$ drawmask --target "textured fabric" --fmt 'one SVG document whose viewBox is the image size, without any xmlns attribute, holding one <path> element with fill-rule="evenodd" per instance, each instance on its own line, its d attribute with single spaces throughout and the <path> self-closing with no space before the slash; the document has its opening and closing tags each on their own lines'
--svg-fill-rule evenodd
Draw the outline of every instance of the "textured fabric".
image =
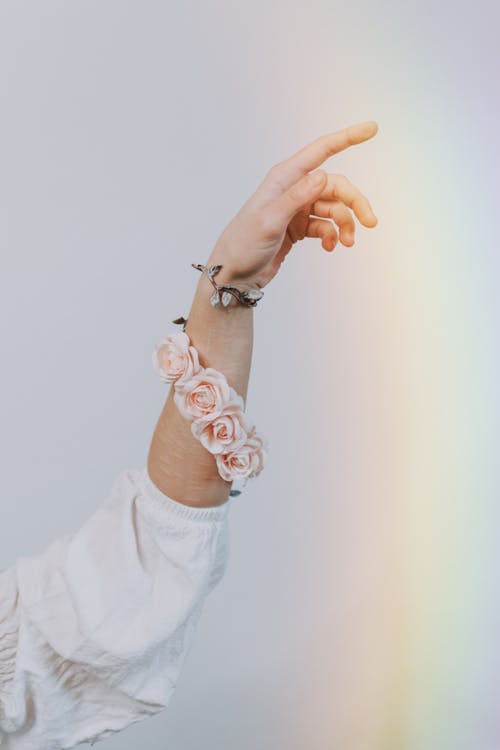
<svg viewBox="0 0 500 750">
<path fill-rule="evenodd" d="M 168 705 L 188 651 L 207 595 L 223 577 L 228 561 L 228 515 L 231 497 L 222 505 L 209 508 L 194 508 L 175 501 L 159 491 L 145 469 L 127 469 L 116 478 L 108 498 L 76 532 L 66 534 L 52 542 L 40 556 L 18 557 L 13 567 L 0 571 L 0 750 L 55 750 L 86 742 L 93 743 L 163 710 Z"/>
</svg>

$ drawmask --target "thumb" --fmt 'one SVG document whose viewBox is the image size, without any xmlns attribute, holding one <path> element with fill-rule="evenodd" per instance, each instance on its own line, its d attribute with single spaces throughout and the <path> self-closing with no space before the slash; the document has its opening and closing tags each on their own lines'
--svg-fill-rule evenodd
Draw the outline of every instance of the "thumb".
<svg viewBox="0 0 500 750">
<path fill-rule="evenodd" d="M 278 198 L 273 201 L 272 208 L 275 215 L 279 215 L 280 219 L 284 224 L 288 224 L 295 215 L 302 209 L 317 199 L 325 187 L 327 180 L 327 175 L 324 170 L 319 169 L 306 175 L 299 180 L 290 188 Z"/>
</svg>

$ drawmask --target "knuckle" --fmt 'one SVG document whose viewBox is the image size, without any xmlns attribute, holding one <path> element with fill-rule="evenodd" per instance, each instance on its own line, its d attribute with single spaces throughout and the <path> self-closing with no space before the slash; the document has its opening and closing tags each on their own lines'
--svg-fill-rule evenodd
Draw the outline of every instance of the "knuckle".
<svg viewBox="0 0 500 750">
<path fill-rule="evenodd" d="M 265 239 L 273 239 L 279 235 L 281 231 L 281 226 L 275 212 L 270 208 L 264 208 L 259 214 L 257 222 L 260 235 Z"/>
<path fill-rule="evenodd" d="M 286 194 L 290 202 L 294 204 L 298 201 L 300 201 L 303 196 L 305 190 L 303 185 L 299 184 L 296 184 L 289 189 Z"/>
<path fill-rule="evenodd" d="M 329 134 L 325 133 L 325 134 L 319 136 L 316 140 L 316 145 L 322 149 L 323 153 L 324 161 L 332 155 L 332 150 L 331 145 L 330 138 Z"/>
<path fill-rule="evenodd" d="M 347 186 L 349 182 L 346 176 L 342 174 L 333 174 L 333 191 L 335 198 L 340 199 L 345 192 Z"/>
<path fill-rule="evenodd" d="M 335 217 L 340 217 L 342 216 L 342 212 L 341 208 L 339 204 L 334 202 L 332 202 L 328 205 L 327 212 L 327 216 L 333 220 L 337 218 Z"/>
<path fill-rule="evenodd" d="M 352 126 L 348 126 L 345 130 L 345 135 L 347 143 L 349 146 L 357 144 L 356 143 L 356 128 Z"/>
<path fill-rule="evenodd" d="M 283 160 L 273 165 L 269 170 L 266 176 L 266 182 L 273 186 L 274 189 L 282 190 L 286 190 L 285 171 L 285 166 Z"/>
<path fill-rule="evenodd" d="M 280 161 L 271 166 L 267 173 L 267 177 L 274 180 L 279 178 L 282 172 L 282 168 L 283 162 Z"/>
</svg>

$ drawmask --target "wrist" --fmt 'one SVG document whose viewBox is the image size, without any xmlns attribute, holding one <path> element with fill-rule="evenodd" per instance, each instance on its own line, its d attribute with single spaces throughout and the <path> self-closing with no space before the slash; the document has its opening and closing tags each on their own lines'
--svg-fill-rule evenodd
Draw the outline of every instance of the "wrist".
<svg viewBox="0 0 500 750">
<path fill-rule="evenodd" d="M 205 264 L 190 264 L 201 273 L 199 287 L 211 289 L 209 299 L 211 306 L 224 308 L 237 306 L 254 307 L 264 294 L 258 286 L 254 284 L 248 279 L 239 277 L 232 271 L 230 266 L 220 263 L 221 259 L 210 256 Z"/>
<path fill-rule="evenodd" d="M 235 286 L 242 291 L 260 288 L 252 279 L 238 275 L 231 260 L 226 253 L 217 248 L 211 254 L 204 265 L 208 267 L 212 265 L 222 265 L 221 270 L 212 278 L 217 285 L 231 286 Z"/>
</svg>

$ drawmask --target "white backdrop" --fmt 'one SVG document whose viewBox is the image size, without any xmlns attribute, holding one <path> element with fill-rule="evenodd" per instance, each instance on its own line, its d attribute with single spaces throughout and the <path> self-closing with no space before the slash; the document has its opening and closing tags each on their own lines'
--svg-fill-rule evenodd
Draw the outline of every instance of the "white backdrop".
<svg viewBox="0 0 500 750">
<path fill-rule="evenodd" d="M 331 257 L 307 240 L 291 256 L 255 311 L 254 357 L 247 406 L 259 428 L 269 439 L 271 453 L 265 472 L 235 499 L 231 510 L 231 552 L 228 572 L 208 601 L 176 692 L 167 711 L 105 741 L 110 750 L 447 748 L 443 733 L 432 724 L 436 693 L 421 690 L 428 678 L 411 670 L 423 652 L 407 650 L 413 597 L 406 598 L 401 561 L 407 561 L 398 506 L 427 497 L 412 494 L 430 464 L 404 466 L 407 443 L 426 414 L 425 399 L 417 406 L 403 370 L 422 353 L 424 338 L 416 340 L 418 310 L 426 310 L 434 249 L 426 256 L 426 240 L 436 239 L 447 219 L 431 218 L 425 206 L 424 181 L 440 211 L 457 210 L 438 192 L 439 178 L 453 174 L 450 161 L 431 161 L 422 146 L 445 133 L 444 118 L 437 105 L 446 95 L 462 102 L 460 70 L 452 65 L 463 60 L 459 43 L 443 57 L 442 67 L 418 79 L 426 43 L 432 44 L 438 19 L 422 3 L 3 1 L 0 6 L 0 211 L 2 388 L 0 392 L 2 471 L 0 567 L 11 566 L 17 556 L 41 552 L 58 535 L 79 527 L 106 497 L 118 472 L 144 465 L 154 427 L 167 392 L 150 368 L 153 343 L 176 327 L 170 321 L 188 312 L 199 274 L 190 262 L 204 262 L 221 231 L 274 163 L 323 133 L 352 123 L 375 119 L 381 130 L 372 142 L 340 155 L 328 171 L 345 172 L 370 198 L 381 225 L 374 232 L 358 227 L 357 245 L 351 250 L 339 246 Z M 445 704 L 454 716 L 450 748 L 486 749 L 475 740 L 459 746 L 461 711 L 455 709 L 477 705 L 463 721 L 474 728 L 481 704 L 470 703 L 465 673 L 450 682 L 452 691 L 464 685 L 463 697 Z M 442 28 L 450 28 L 455 8 L 444 2 L 438 12 Z M 404 160 L 409 159 L 416 171 L 409 180 Z M 466 27 L 455 38 L 466 41 Z"/>
</svg>

